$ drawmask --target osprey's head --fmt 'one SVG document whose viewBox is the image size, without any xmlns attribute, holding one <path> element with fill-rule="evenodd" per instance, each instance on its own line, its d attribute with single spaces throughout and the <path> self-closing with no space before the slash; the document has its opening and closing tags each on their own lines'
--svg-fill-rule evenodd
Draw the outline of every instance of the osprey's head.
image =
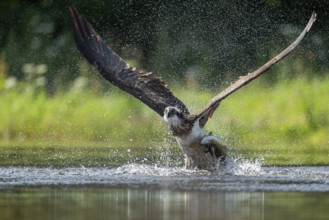
<svg viewBox="0 0 329 220">
<path fill-rule="evenodd" d="M 163 117 L 165 121 L 166 121 L 169 126 L 171 126 L 175 127 L 180 126 L 184 118 L 182 111 L 179 108 L 175 107 L 166 107 L 164 112 L 164 116 Z"/>
<path fill-rule="evenodd" d="M 183 112 L 182 110 L 176 107 L 170 107 L 172 106 L 165 108 L 164 115 L 163 117 L 167 124 L 169 129 L 171 130 L 174 136 L 183 137 L 190 134 L 194 127 L 198 130 L 196 131 L 202 131 L 199 126 L 199 123 L 194 123 L 199 121 L 195 117 L 191 117 Z"/>
</svg>

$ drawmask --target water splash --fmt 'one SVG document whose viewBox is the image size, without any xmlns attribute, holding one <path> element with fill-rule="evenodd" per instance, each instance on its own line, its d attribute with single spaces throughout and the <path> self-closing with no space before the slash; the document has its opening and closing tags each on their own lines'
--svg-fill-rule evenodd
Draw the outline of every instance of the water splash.
<svg viewBox="0 0 329 220">
<path fill-rule="evenodd" d="M 11 167 L 0 167 L 0 190 L 10 187 L 23 186 L 75 186 L 79 185 L 96 186 L 104 185 L 108 187 L 151 188 L 191 190 L 239 191 L 304 191 L 306 192 L 313 191 L 329 192 L 329 167 L 262 167 L 257 164 L 260 162 L 252 162 L 236 158 L 233 167 L 227 166 L 225 172 L 211 172 L 199 170 L 187 170 L 181 167 L 166 167 L 154 165 L 138 164 L 129 164 L 114 168 L 102 167 L 73 167 L 69 168 Z"/>
<path fill-rule="evenodd" d="M 84 167 L 86 166 L 58 168 L 50 167 L 0 167 L 0 190 L 10 187 L 24 186 L 75 186 L 79 185 L 115 187 L 168 189 L 173 190 L 177 189 L 182 190 L 241 191 L 313 191 L 329 192 L 329 167 L 262 167 L 263 159 L 259 158 L 251 160 L 235 155 L 228 157 L 224 164 L 219 162 L 217 165 L 217 170 L 213 172 L 202 170 L 186 170 L 182 165 L 176 166 L 172 163 L 164 163 L 163 158 L 171 157 L 165 152 L 160 154 L 161 158 L 159 162 L 149 164 L 151 160 L 135 160 L 116 167 Z M 172 161 L 182 161 L 175 156 Z"/>
<path fill-rule="evenodd" d="M 172 148 L 170 144 L 166 143 L 167 144 L 163 144 L 161 148 L 156 148 L 152 150 L 153 155 L 156 155 L 155 158 L 148 158 L 148 154 L 145 154 L 145 158 L 141 158 L 133 156 L 128 153 L 128 159 L 125 164 L 117 168 L 117 173 L 151 175 L 161 175 L 165 176 L 174 175 L 188 175 L 192 174 L 195 175 L 209 173 L 207 174 L 220 175 L 257 175 L 262 173 L 262 163 L 264 160 L 263 158 L 251 159 L 247 159 L 243 157 L 239 156 L 230 156 L 226 159 L 224 163 L 219 160 L 216 166 L 216 170 L 212 172 L 196 170 L 190 170 L 184 169 L 183 161 L 184 161 L 183 157 L 177 155 L 181 155 L 180 150 L 176 148 Z"/>
<path fill-rule="evenodd" d="M 141 175 L 152 176 L 170 176 L 189 175 L 208 175 L 209 173 L 208 171 L 202 170 L 188 170 L 182 167 L 164 167 L 156 165 L 135 164 L 129 164 L 116 168 L 116 174 L 120 175 L 123 174 Z"/>
<path fill-rule="evenodd" d="M 257 158 L 253 160 L 252 159 L 248 159 L 238 156 L 230 156 L 225 160 L 225 164 L 221 163 L 223 162 L 218 162 L 216 167 L 217 169 L 218 174 L 222 174 L 243 175 L 258 175 L 263 173 L 262 168 L 262 164 L 264 160 L 262 157 Z"/>
</svg>

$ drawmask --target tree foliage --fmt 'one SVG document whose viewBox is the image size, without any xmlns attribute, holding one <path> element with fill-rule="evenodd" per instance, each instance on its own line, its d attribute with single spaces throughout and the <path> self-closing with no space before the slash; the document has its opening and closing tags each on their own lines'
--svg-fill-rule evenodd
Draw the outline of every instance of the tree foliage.
<svg viewBox="0 0 329 220">
<path fill-rule="evenodd" d="M 64 84 L 68 82 L 79 74 L 78 64 L 82 61 L 73 42 L 67 14 L 67 5 L 74 5 L 85 15 L 95 28 L 109 43 L 116 52 L 126 59 L 135 61 L 139 67 L 156 72 L 156 74 L 166 76 L 165 78 L 195 80 L 202 83 L 218 84 L 241 73 L 245 73 L 260 65 L 293 40 L 304 26 L 314 9 L 318 14 L 318 21 L 301 48 L 295 54 L 294 58 L 297 57 L 320 74 L 328 70 L 329 42 L 327 34 L 329 30 L 327 9 L 329 5 L 327 0 L 243 0 L 210 0 L 206 1 L 168 0 L 126 0 L 92 1 L 73 0 L 65 1 L 39 0 L 8 0 L 0 2 L 0 51 L 6 60 L 7 70 L 6 75 L 24 79 L 26 72 L 23 65 L 30 64 L 45 64 L 47 67 L 45 75 L 50 90 L 59 84 Z"/>
</svg>

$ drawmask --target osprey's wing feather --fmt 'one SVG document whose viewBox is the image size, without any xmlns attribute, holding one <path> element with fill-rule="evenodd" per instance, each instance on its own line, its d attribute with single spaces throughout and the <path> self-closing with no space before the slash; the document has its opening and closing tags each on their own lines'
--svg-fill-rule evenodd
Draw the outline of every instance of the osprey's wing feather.
<svg viewBox="0 0 329 220">
<path fill-rule="evenodd" d="M 91 64 L 97 67 L 102 76 L 116 86 L 132 95 L 150 107 L 161 116 L 163 116 L 165 108 L 169 106 L 174 106 L 180 108 L 185 114 L 189 114 L 188 110 L 184 103 L 174 96 L 170 90 L 167 87 L 166 83 L 158 78 L 152 76 L 151 73 L 145 73 L 132 68 L 114 52 L 108 47 L 102 38 L 98 35 L 90 24 L 89 24 L 84 16 L 80 15 L 74 7 L 69 7 L 69 11 L 73 29 L 74 38 L 78 48 L 80 51 Z"/>
<path fill-rule="evenodd" d="M 262 66 L 253 72 L 249 73 L 233 83 L 228 87 L 217 95 L 206 104 L 200 111 L 195 114 L 199 119 L 200 127 L 204 127 L 207 121 L 212 115 L 219 105 L 221 101 L 237 90 L 246 85 L 259 76 L 267 70 L 273 65 L 289 54 L 292 51 L 296 48 L 301 41 L 312 26 L 316 19 L 316 14 L 317 13 L 313 12 L 312 16 L 304 29 L 295 41 L 280 53 Z"/>
</svg>

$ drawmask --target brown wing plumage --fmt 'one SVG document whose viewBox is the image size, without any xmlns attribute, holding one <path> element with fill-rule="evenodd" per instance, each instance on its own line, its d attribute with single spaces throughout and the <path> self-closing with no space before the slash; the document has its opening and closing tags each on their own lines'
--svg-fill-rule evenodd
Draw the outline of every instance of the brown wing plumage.
<svg viewBox="0 0 329 220">
<path fill-rule="evenodd" d="M 249 73 L 233 83 L 228 87 L 217 95 L 206 104 L 200 111 L 195 114 L 199 118 L 200 127 L 204 127 L 207 121 L 212 115 L 219 105 L 221 101 L 237 90 L 246 85 L 259 76 L 267 70 L 273 65 L 279 61 L 286 56 L 296 48 L 301 41 L 312 26 L 316 19 L 316 14 L 317 13 L 313 12 L 312 16 L 304 29 L 295 41 L 280 53 L 262 66 L 253 72 Z"/>
<path fill-rule="evenodd" d="M 89 24 L 84 16 L 80 15 L 74 7 L 69 7 L 69 11 L 73 29 L 74 38 L 78 48 L 80 51 L 91 64 L 97 67 L 102 76 L 116 86 L 132 95 L 147 105 L 161 116 L 163 116 L 165 108 L 169 106 L 175 106 L 181 109 L 185 114 L 189 114 L 188 110 L 184 103 L 175 97 L 167 87 L 166 83 L 158 78 L 152 76 L 151 73 L 145 73 L 132 68 L 114 52 L 108 47 L 102 38 L 98 35 L 90 24 Z"/>
</svg>

